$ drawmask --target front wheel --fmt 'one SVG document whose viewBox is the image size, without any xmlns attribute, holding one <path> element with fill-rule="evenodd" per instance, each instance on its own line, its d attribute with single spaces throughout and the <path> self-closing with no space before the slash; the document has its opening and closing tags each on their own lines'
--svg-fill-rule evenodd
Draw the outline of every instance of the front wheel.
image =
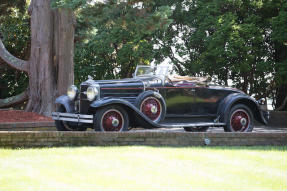
<svg viewBox="0 0 287 191">
<path fill-rule="evenodd" d="M 246 105 L 240 104 L 236 104 L 238 105 L 233 106 L 230 111 L 228 115 L 228 117 L 225 128 L 223 129 L 227 132 L 251 132 L 253 129 L 253 116 L 251 111 Z"/>
<path fill-rule="evenodd" d="M 210 128 L 206 126 L 202 127 L 184 127 L 184 130 L 188 132 L 205 132 Z"/>
<path fill-rule="evenodd" d="M 129 126 L 129 120 L 127 112 L 121 107 L 116 105 L 110 105 L 112 106 L 108 106 L 98 109 L 100 110 L 97 110 L 95 115 L 94 116 L 94 127 L 95 131 L 119 131 L 117 132 L 123 131 L 127 131 Z"/>
<path fill-rule="evenodd" d="M 56 129 L 59 131 L 86 131 L 87 127 L 83 126 L 79 126 L 78 124 L 71 122 L 64 121 L 60 120 L 55 120 Z M 66 113 L 66 111 L 65 107 L 61 105 L 61 106 L 58 107 L 57 112 L 64 113 Z"/>
</svg>

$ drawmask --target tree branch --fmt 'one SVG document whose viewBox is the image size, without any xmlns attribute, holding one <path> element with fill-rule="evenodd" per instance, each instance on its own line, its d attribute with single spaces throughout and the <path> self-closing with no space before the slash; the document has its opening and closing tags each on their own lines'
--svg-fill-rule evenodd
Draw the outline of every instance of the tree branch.
<svg viewBox="0 0 287 191">
<path fill-rule="evenodd" d="M 282 110 L 285 106 L 287 102 L 287 95 L 281 105 L 277 108 L 274 110 L 278 111 Z"/>
<path fill-rule="evenodd" d="M 172 62 L 176 67 L 180 75 L 184 76 L 185 74 L 185 73 L 181 66 L 179 65 L 182 64 L 176 57 L 175 59 L 175 56 L 173 52 L 172 51 L 171 49 L 170 52 L 170 53 L 168 57 L 170 58 Z"/>
<path fill-rule="evenodd" d="M 15 96 L 10 97 L 5 99 L 0 99 L 0 108 L 9 107 L 16 105 L 25 101 L 28 100 L 28 91 L 26 91 L 22 92 L 22 93 Z"/>
<path fill-rule="evenodd" d="M 4 61 L 10 66 L 18 70 L 19 70 L 23 71 L 28 72 L 28 62 L 17 58 L 9 53 L 5 47 L 1 39 L 0 40 L 0 56 L 3 60 Z"/>
</svg>

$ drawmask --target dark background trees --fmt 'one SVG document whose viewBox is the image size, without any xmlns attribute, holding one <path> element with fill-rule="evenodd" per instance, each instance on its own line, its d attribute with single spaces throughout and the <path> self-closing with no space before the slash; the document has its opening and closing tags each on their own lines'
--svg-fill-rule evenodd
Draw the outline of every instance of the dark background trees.
<svg viewBox="0 0 287 191">
<path fill-rule="evenodd" d="M 159 42 L 162 46 L 163 54 L 170 58 L 175 65 L 175 69 L 179 72 L 184 74 L 203 75 L 209 75 L 213 77 L 217 83 L 225 85 L 232 85 L 257 98 L 262 97 L 268 97 L 273 99 L 273 103 L 276 107 L 280 107 L 287 94 L 286 93 L 285 79 L 286 73 L 286 33 L 283 32 L 286 30 L 286 1 L 277 0 L 269 1 L 244 1 L 240 0 L 236 1 L 218 0 L 211 1 L 207 0 L 193 1 L 176 1 L 172 4 L 174 11 L 171 17 L 174 21 L 164 33 L 158 38 Z M 176 58 L 175 55 L 180 55 L 183 59 Z"/>
<path fill-rule="evenodd" d="M 147 0 L 130 0 L 124 1 L 108 0 L 103 3 L 81 0 L 73 0 L 69 1 L 57 0 L 51 5 L 55 8 L 74 10 L 75 18 L 77 22 L 75 36 L 75 53 L 74 57 L 75 67 L 75 83 L 78 84 L 90 75 L 97 79 L 104 79 L 130 77 L 132 72 L 137 64 L 148 64 L 152 62 L 159 63 L 166 59 L 172 63 L 176 72 L 182 75 L 195 75 L 199 76 L 208 75 L 217 83 L 236 87 L 257 98 L 266 96 L 272 99 L 275 107 L 286 111 L 287 90 L 287 2 L 282 0 L 245 1 L 241 0 L 234 1 L 224 0 L 196 0 L 192 1 L 180 0 L 159 0 L 155 1 Z M 4 1 L 0 6 L 1 11 L 0 20 L 0 34 L 7 49 L 14 55 L 26 61 L 29 57 L 30 46 L 29 19 L 26 5 L 18 1 Z M 8 67 L 0 59 L 0 89 L 0 99 L 19 94 L 27 88 L 28 78 L 23 72 L 16 72 Z"/>
</svg>

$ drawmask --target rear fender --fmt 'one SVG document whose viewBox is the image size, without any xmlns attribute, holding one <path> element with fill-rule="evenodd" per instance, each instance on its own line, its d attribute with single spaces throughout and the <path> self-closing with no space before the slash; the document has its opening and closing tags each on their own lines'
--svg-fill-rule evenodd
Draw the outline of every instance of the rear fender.
<svg viewBox="0 0 287 191">
<path fill-rule="evenodd" d="M 267 124 L 267 120 L 263 114 L 262 110 L 261 110 L 259 105 L 256 101 L 256 100 L 252 98 L 247 95 L 240 93 L 233 93 L 229 95 L 223 100 L 222 100 L 219 106 L 217 114 L 219 116 L 219 121 L 225 123 L 227 122 L 229 113 L 231 108 L 236 104 L 243 104 L 250 108 L 250 109 L 253 113 L 254 116 L 257 121 L 262 123 L 266 125 Z"/>
</svg>

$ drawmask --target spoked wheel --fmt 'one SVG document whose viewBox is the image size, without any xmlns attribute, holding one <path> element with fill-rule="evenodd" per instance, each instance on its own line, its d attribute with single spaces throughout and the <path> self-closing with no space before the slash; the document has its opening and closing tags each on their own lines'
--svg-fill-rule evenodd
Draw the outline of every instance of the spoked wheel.
<svg viewBox="0 0 287 191">
<path fill-rule="evenodd" d="M 98 110 L 95 115 L 94 118 L 94 127 L 95 131 L 128 131 L 129 121 L 127 112 L 121 107 L 119 106 L 114 105 L 116 106 L 110 106 L 104 107 Z"/>
<path fill-rule="evenodd" d="M 148 96 L 144 98 L 140 105 L 140 108 L 139 108 L 141 112 L 154 122 L 159 122 L 164 119 L 164 114 L 163 107 L 161 101 L 157 98 L 153 96 Z"/>
<path fill-rule="evenodd" d="M 228 132 L 251 132 L 253 129 L 253 117 L 252 113 L 248 107 L 242 104 L 238 104 L 238 105 L 233 106 L 230 111 L 229 116 L 226 127 L 224 127 L 224 130 Z"/>
<path fill-rule="evenodd" d="M 56 129 L 59 131 L 86 131 L 87 127 L 83 126 L 80 126 L 76 123 L 64 121 L 59 120 L 55 120 Z M 65 107 L 61 106 L 59 106 L 59 109 L 58 107 L 57 112 L 66 113 L 66 111 Z"/>
<path fill-rule="evenodd" d="M 210 128 L 205 126 L 203 127 L 184 127 L 184 130 L 188 132 L 205 132 Z"/>
</svg>

